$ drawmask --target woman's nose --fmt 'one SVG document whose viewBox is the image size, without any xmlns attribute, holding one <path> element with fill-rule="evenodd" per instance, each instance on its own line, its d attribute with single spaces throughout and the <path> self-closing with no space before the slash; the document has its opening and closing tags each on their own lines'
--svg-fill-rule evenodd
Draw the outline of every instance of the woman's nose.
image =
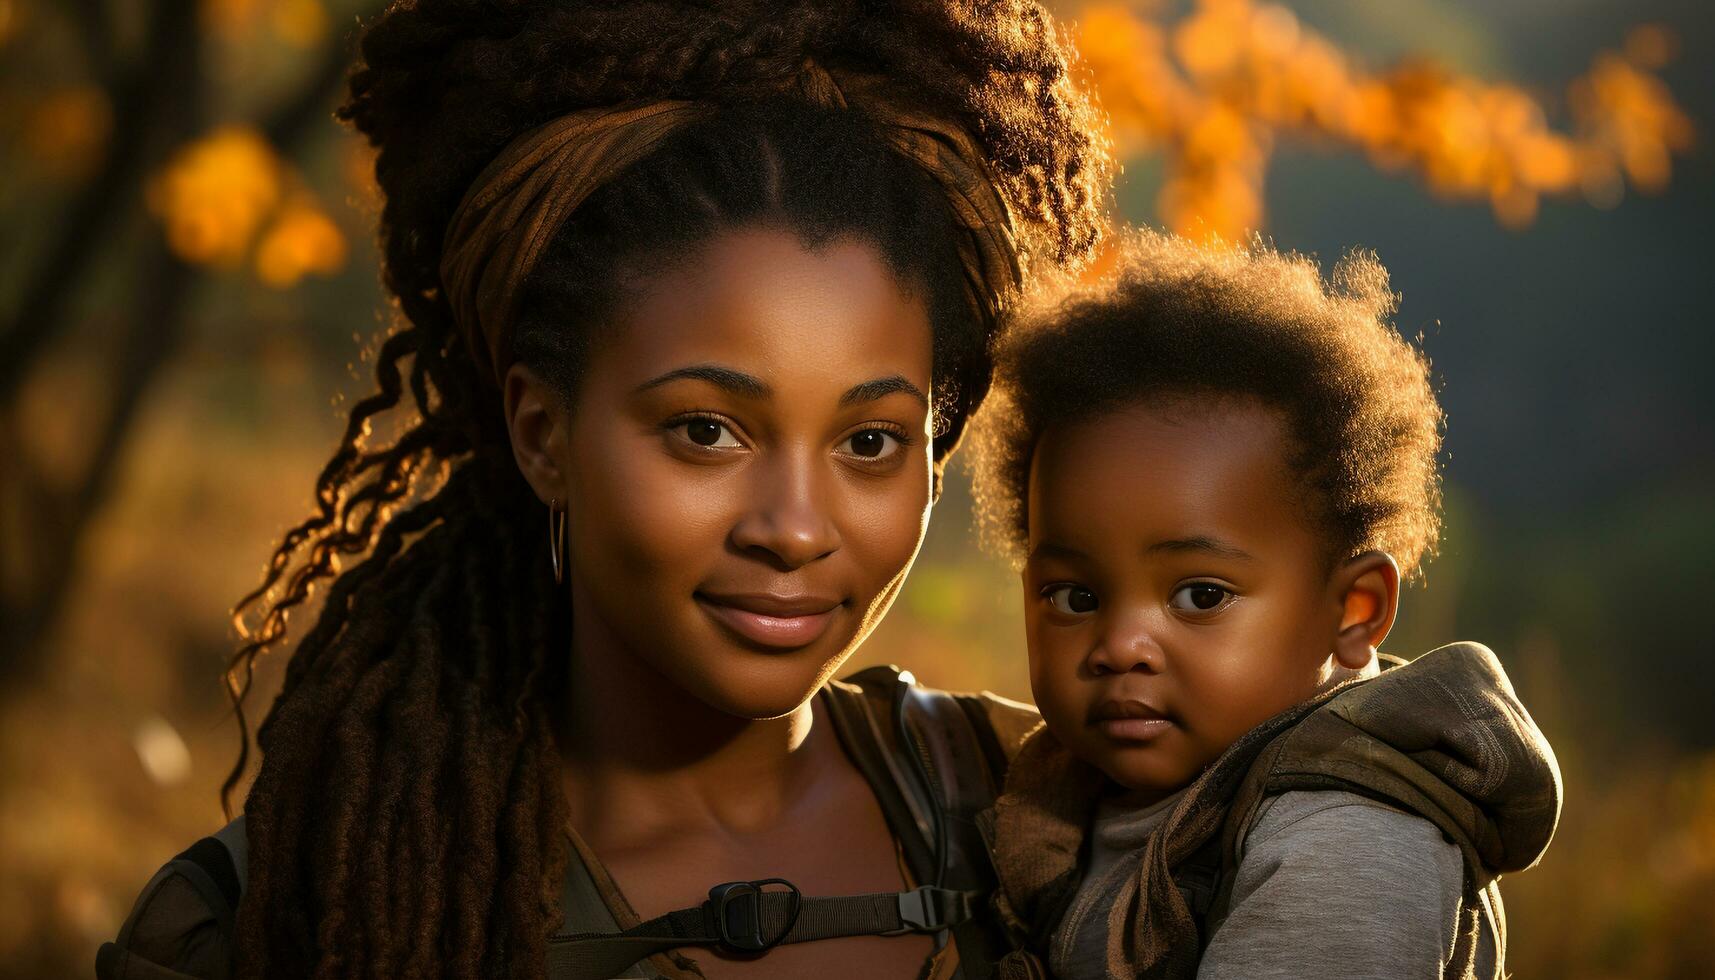
<svg viewBox="0 0 1715 980">
<path fill-rule="evenodd" d="M 1137 616 L 1110 617 L 1106 626 L 1099 635 L 1098 643 L 1086 657 L 1086 666 L 1094 675 L 1124 673 L 1137 670 L 1147 673 L 1160 673 L 1165 665 L 1164 651 L 1156 640 L 1146 618 Z"/>
<path fill-rule="evenodd" d="M 751 502 L 731 531 L 731 541 L 739 550 L 764 557 L 784 570 L 795 569 L 836 551 L 842 542 L 832 512 L 837 505 L 830 481 L 821 479 L 811 453 L 799 452 L 777 456 L 777 465 L 757 467 L 758 484 L 753 489 Z"/>
</svg>

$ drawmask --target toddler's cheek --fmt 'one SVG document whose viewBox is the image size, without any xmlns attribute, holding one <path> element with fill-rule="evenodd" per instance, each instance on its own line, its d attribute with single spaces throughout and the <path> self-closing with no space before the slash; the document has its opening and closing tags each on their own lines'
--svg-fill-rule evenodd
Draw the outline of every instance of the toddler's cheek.
<svg viewBox="0 0 1715 980">
<path fill-rule="evenodd" d="M 1070 722 L 1074 708 L 1066 702 L 1063 693 L 1050 690 L 1036 692 L 1036 702 L 1049 731 L 1065 746 L 1075 748 L 1077 744 L 1078 734 L 1077 727 Z"/>
<path fill-rule="evenodd" d="M 1057 651 L 1045 644 L 1033 644 L 1030 650 L 1030 677 L 1033 699 L 1053 732 L 1059 736 L 1074 714 L 1081 719 L 1087 710 L 1074 665 L 1068 665 L 1064 657 L 1056 656 Z"/>
</svg>

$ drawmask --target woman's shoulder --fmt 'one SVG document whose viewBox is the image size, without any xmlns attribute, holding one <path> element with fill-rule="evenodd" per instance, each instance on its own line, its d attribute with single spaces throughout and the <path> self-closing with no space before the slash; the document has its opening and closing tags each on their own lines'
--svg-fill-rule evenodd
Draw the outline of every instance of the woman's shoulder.
<svg viewBox="0 0 1715 980">
<path fill-rule="evenodd" d="M 1026 735 L 1040 723 L 1040 715 L 1036 707 L 985 690 L 976 692 L 944 690 L 919 684 L 911 672 L 892 665 L 876 665 L 855 672 L 829 685 L 835 692 L 861 696 L 871 714 L 891 714 L 896 704 L 901 704 L 935 729 L 969 729 L 976 732 L 989 751 L 998 753 L 1002 769 L 1015 756 Z"/>
<path fill-rule="evenodd" d="M 159 868 L 143 887 L 114 940 L 99 947 L 95 970 L 99 980 L 134 978 L 145 980 L 222 980 L 230 975 L 233 919 L 243 890 L 244 850 L 244 818 L 240 816 L 215 835 L 202 838 Z"/>
</svg>

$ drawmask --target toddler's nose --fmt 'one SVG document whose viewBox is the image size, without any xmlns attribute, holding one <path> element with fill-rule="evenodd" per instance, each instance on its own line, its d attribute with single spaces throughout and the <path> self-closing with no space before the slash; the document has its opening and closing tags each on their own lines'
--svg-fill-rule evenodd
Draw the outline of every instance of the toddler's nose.
<svg viewBox="0 0 1715 980">
<path fill-rule="evenodd" d="M 1141 617 L 1113 617 L 1086 659 L 1086 664 L 1091 673 L 1099 675 L 1141 670 L 1147 673 L 1160 673 L 1164 665 L 1164 653 L 1147 624 Z"/>
</svg>

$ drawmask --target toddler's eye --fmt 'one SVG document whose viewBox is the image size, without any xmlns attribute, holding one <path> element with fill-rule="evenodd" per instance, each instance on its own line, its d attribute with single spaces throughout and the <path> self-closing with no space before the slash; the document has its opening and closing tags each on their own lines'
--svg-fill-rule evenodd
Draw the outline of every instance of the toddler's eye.
<svg viewBox="0 0 1715 980">
<path fill-rule="evenodd" d="M 738 448 L 742 446 L 726 425 L 711 418 L 702 417 L 692 419 L 676 424 L 674 428 L 683 432 L 686 439 L 696 445 L 711 448 Z"/>
<path fill-rule="evenodd" d="M 1094 592 L 1080 586 L 1068 584 L 1049 586 L 1042 594 L 1057 612 L 1070 615 L 1080 615 L 1091 612 L 1098 608 L 1099 602 Z"/>
<path fill-rule="evenodd" d="M 1198 582 L 1181 586 L 1170 597 L 1169 604 L 1174 608 L 1190 612 L 1208 612 L 1221 608 L 1234 594 L 1222 586 L 1206 582 Z"/>
<path fill-rule="evenodd" d="M 843 441 L 850 455 L 869 460 L 887 459 L 899 450 L 901 443 L 896 435 L 886 430 L 873 428 L 862 430 Z"/>
</svg>

